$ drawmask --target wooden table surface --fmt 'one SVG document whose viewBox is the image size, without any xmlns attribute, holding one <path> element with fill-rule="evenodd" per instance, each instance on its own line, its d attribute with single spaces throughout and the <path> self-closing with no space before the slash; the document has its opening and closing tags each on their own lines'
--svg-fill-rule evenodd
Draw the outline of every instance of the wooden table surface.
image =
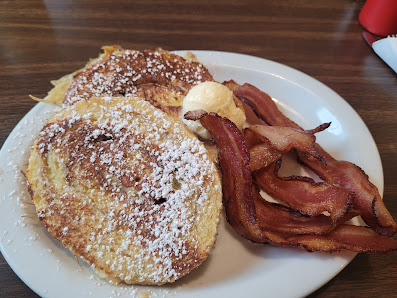
<svg viewBox="0 0 397 298">
<path fill-rule="evenodd" d="M 103 0 L 89 1 L 71 0 L 33 1 L 29 0 L 9 1 L 2 0 L 0 4 L 0 142 L 1 146 L 11 131 L 21 119 L 35 104 L 27 95 L 45 96 L 50 87 L 49 82 L 84 65 L 88 58 L 97 56 L 100 46 L 108 44 L 118 44 L 131 49 L 153 49 L 159 47 L 169 50 L 190 49 L 217 50 L 249 54 L 279 62 L 297 69 L 313 77 L 327 85 L 343 97 L 360 115 L 370 130 L 378 147 L 383 165 L 385 181 L 384 201 L 392 215 L 397 219 L 397 75 L 383 63 L 363 41 L 357 17 L 364 1 L 340 0 L 292 0 L 250 1 L 232 0 L 210 1 L 158 1 L 144 0 L 137 1 Z M 397 254 L 393 253 L 384 255 L 361 253 L 340 274 L 309 297 L 356 296 L 368 297 L 377 295 L 383 297 L 397 295 Z M 36 296 L 13 272 L 0 254 L 0 297 L 32 297 Z"/>
</svg>

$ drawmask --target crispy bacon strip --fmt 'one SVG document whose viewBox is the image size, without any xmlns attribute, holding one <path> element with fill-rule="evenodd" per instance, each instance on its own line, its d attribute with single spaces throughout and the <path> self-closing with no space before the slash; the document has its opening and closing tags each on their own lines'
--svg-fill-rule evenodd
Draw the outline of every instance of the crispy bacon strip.
<svg viewBox="0 0 397 298">
<path fill-rule="evenodd" d="M 185 118 L 189 120 L 200 120 L 203 126 L 211 133 L 219 151 L 219 159 L 221 170 L 223 177 L 223 188 L 224 204 L 228 220 L 232 227 L 242 236 L 254 242 L 261 243 L 270 243 L 274 245 L 286 247 L 300 247 L 309 250 L 329 251 L 329 247 L 320 244 L 315 247 L 305 238 L 287 239 L 291 237 L 305 237 L 270 231 L 266 229 L 262 229 L 258 220 L 255 207 L 254 196 L 258 195 L 256 188 L 252 185 L 252 181 L 249 168 L 249 154 L 245 143 L 244 136 L 232 122 L 213 113 L 208 114 L 202 111 L 185 114 Z M 365 239 L 359 236 L 353 237 L 349 247 L 359 250 L 366 251 L 371 241 L 385 241 L 385 245 L 382 246 L 381 251 L 386 251 L 388 242 L 394 240 L 374 234 L 371 237 L 364 233 Z M 343 235 L 342 240 L 336 237 L 325 243 L 333 242 L 333 251 L 347 247 L 345 243 L 340 244 L 343 239 L 348 237 L 351 231 L 346 230 Z M 394 249 L 394 245 L 389 245 L 389 249 Z M 320 239 L 327 239 L 326 236 L 316 236 L 319 237 L 325 237 Z M 314 237 L 314 235 L 305 235 L 307 236 Z M 371 251 L 376 251 L 371 247 Z"/>
<path fill-rule="evenodd" d="M 250 149 L 254 146 L 257 145 L 262 144 L 265 142 L 259 138 L 258 138 L 257 134 L 252 131 L 248 129 L 244 129 L 243 132 L 248 149 Z M 270 146 L 269 147 L 270 149 Z"/>
<path fill-rule="evenodd" d="M 379 194 L 377 187 L 370 182 L 365 172 L 360 168 L 354 164 L 346 161 L 338 161 L 333 158 L 323 149 L 317 145 L 317 149 L 324 158 L 327 164 L 326 168 L 323 164 L 300 152 L 299 157 L 301 161 L 315 172 L 319 177 L 328 182 L 337 185 L 355 193 L 356 197 L 354 203 L 362 212 L 361 216 L 365 223 L 369 225 L 375 232 L 382 235 L 391 236 L 396 232 L 397 226 L 389 212 L 386 208 Z"/>
<path fill-rule="evenodd" d="M 289 151 L 293 148 L 298 149 L 306 153 L 311 155 L 321 161 L 324 162 L 321 155 L 317 151 L 315 146 L 315 142 L 316 138 L 312 131 L 318 132 L 325 129 L 329 127 L 330 123 L 325 123 L 311 131 L 307 131 L 299 130 L 294 128 L 286 127 L 275 126 L 253 125 L 246 129 L 253 132 L 261 139 L 266 142 L 270 144 L 272 148 L 280 152 L 281 153 L 285 153 Z"/>
<path fill-rule="evenodd" d="M 302 128 L 284 115 L 278 109 L 275 103 L 269 95 L 255 87 L 249 84 L 245 84 L 235 88 L 234 94 L 244 103 L 248 104 L 252 109 L 257 116 L 269 125 L 276 126 L 290 127 L 302 130 Z"/>
<path fill-rule="evenodd" d="M 329 216 L 321 215 L 323 214 L 313 217 L 305 216 L 283 205 L 275 203 L 271 203 L 262 198 L 259 194 L 254 195 L 254 200 L 258 219 L 260 227 L 267 230 L 287 234 L 308 234 L 323 235 L 329 233 L 338 225 L 360 214 L 358 210 L 353 209 L 348 212 L 337 222 L 333 222 Z"/>
<path fill-rule="evenodd" d="M 258 118 L 252 109 L 249 105 L 240 101 L 242 103 L 246 117 L 246 123 L 250 125 L 260 124 L 261 125 L 267 125 L 262 119 Z"/>
<path fill-rule="evenodd" d="M 353 211 L 347 214 L 339 223 L 335 225 L 335 228 L 323 235 L 309 234 L 305 235 L 299 234 L 289 234 L 299 230 L 310 229 L 310 224 L 306 222 L 306 228 L 302 222 L 292 222 L 297 219 L 296 217 L 282 220 L 278 217 L 279 222 L 273 222 L 273 229 L 268 228 L 272 225 L 269 217 L 262 223 L 263 217 L 261 211 L 265 211 L 258 205 L 258 198 L 259 194 L 255 194 L 255 190 L 253 189 L 255 201 L 257 207 L 258 220 L 264 234 L 268 242 L 274 245 L 285 247 L 297 247 L 312 252 L 314 251 L 329 252 L 339 251 L 343 249 L 358 252 L 377 252 L 384 253 L 397 250 L 397 242 L 392 238 L 377 234 L 369 228 L 344 224 L 340 224 L 344 219 L 348 219 L 357 215 Z M 274 227 L 278 224 L 283 225 L 289 225 L 290 232 L 288 233 L 288 227 L 284 230 L 279 227 Z M 266 217 L 269 216 L 268 211 L 277 212 L 274 210 L 267 210 Z M 283 217 L 280 211 L 277 215 Z M 297 227 L 301 224 L 300 228 Z"/>
<path fill-rule="evenodd" d="M 368 180 L 368 176 L 357 166 L 347 161 L 338 161 L 333 158 L 323 149 L 317 144 L 316 149 L 326 162 L 326 166 L 314 158 L 300 154 L 303 163 L 314 170 L 319 176 L 328 182 L 344 188 L 350 191 L 355 192 L 356 196 L 354 202 L 357 207 L 362 211 L 362 218 L 374 231 L 380 234 L 390 236 L 394 234 L 397 230 L 397 225 L 388 211 L 385 206 L 376 187 Z M 250 84 L 245 84 L 239 87 L 234 86 L 236 96 L 249 105 L 260 118 L 270 125 L 285 126 L 301 129 L 297 124 L 292 121 L 280 112 L 270 96 Z"/>
<path fill-rule="evenodd" d="M 324 123 L 315 128 L 310 130 L 309 130 L 304 131 L 310 133 L 315 134 L 319 132 L 323 131 L 328 128 L 331 124 L 331 122 L 327 122 L 329 123 Z"/>
<path fill-rule="evenodd" d="M 377 252 L 386 253 L 397 249 L 397 241 L 390 237 L 379 235 L 374 232 L 369 228 L 365 227 L 350 225 L 340 225 L 328 234 L 323 236 L 317 235 L 297 235 L 288 237 L 286 241 L 296 242 L 303 248 L 309 251 L 318 251 L 329 252 L 338 251 L 342 249 L 358 252 Z"/>
<path fill-rule="evenodd" d="M 249 163 L 251 171 L 255 171 L 268 166 L 281 158 L 281 153 L 265 143 L 261 143 L 263 144 L 258 144 L 253 146 L 249 149 L 250 159 L 250 163 Z"/>
<path fill-rule="evenodd" d="M 223 197 L 224 205 L 228 221 L 237 232 L 246 238 L 259 243 L 265 242 L 262 232 L 257 221 L 254 203 L 251 190 L 252 184 L 251 172 L 249 168 L 249 155 L 243 135 L 233 122 L 214 113 L 208 113 L 201 111 L 188 112 L 184 115 L 185 119 L 192 120 L 196 120 L 200 119 L 201 124 L 210 132 L 218 148 L 219 162 L 222 175 L 223 193 Z"/>
<path fill-rule="evenodd" d="M 310 131 L 304 131 L 286 127 L 256 125 L 252 125 L 248 128 L 244 129 L 244 133 L 250 153 L 250 164 L 251 172 L 267 166 L 281 158 L 282 153 L 285 153 L 289 151 L 293 148 L 297 148 L 312 155 L 321 161 L 324 162 L 322 158 L 315 149 L 315 138 L 314 133 L 320 132 L 328 127 L 330 123 L 325 123 Z"/>
<path fill-rule="evenodd" d="M 210 132 L 215 142 L 218 149 L 219 163 L 222 175 L 223 193 L 223 200 L 227 218 L 230 225 L 242 236 L 256 243 L 269 243 L 280 246 L 291 247 L 299 247 L 296 243 L 288 242 L 280 235 L 260 228 L 256 215 L 255 204 L 253 198 L 253 189 L 251 173 L 249 166 L 249 153 L 245 141 L 244 136 L 234 123 L 227 119 L 221 117 L 214 113 L 207 113 L 203 111 L 192 111 L 185 114 L 184 118 L 188 120 L 200 120 L 201 124 Z"/>
<path fill-rule="evenodd" d="M 326 211 L 330 212 L 330 218 L 333 223 L 344 217 L 345 214 L 351 206 L 354 198 L 354 193 L 349 192 L 344 189 L 325 182 L 316 182 L 309 177 L 297 176 L 282 177 L 278 175 L 278 171 L 281 166 L 281 159 L 278 162 L 266 168 L 260 170 L 253 173 L 254 180 L 259 186 L 262 189 L 270 195 L 280 200 L 293 209 L 298 211 L 303 214 L 311 216 L 319 215 Z"/>
</svg>

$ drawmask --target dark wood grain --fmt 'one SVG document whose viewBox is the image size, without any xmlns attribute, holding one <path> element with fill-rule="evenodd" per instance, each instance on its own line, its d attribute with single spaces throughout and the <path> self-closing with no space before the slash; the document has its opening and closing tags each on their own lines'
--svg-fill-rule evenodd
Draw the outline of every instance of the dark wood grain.
<svg viewBox="0 0 397 298">
<path fill-rule="evenodd" d="M 392 215 L 397 219 L 397 75 L 382 62 L 362 40 L 358 16 L 363 1 L 339 0 L 323 0 L 311 1 L 297 0 L 245 1 L 239 0 L 205 1 L 153 1 L 147 0 L 135 1 L 119 0 L 73 1 L 69 0 L 35 1 L 28 0 L 10 1 L 2 0 L 0 4 L 0 142 L 1 146 L 19 121 L 35 104 L 27 95 L 44 96 L 50 88 L 49 82 L 84 65 L 88 57 L 96 57 L 102 44 L 120 44 L 126 48 L 137 49 L 153 49 L 159 47 L 170 50 L 183 49 L 200 49 L 217 50 L 249 54 L 274 60 L 300 70 L 326 84 L 342 96 L 360 115 L 370 130 L 378 147 L 384 168 L 385 183 L 384 200 Z M 384 297 L 395 296 L 397 292 L 397 254 L 363 254 L 357 256 L 340 274 L 309 297 L 354 296 L 370 297 L 374 295 Z M 0 254 L 0 297 L 35 297 L 34 293 L 16 276 Z"/>
</svg>

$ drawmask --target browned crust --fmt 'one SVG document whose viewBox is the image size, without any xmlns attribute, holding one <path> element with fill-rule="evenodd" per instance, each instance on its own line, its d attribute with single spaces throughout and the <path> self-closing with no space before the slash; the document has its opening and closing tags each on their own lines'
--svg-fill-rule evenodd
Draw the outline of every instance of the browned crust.
<svg viewBox="0 0 397 298">
<path fill-rule="evenodd" d="M 99 159 L 93 157 L 93 153 L 98 152 L 105 156 L 113 156 L 120 153 L 124 160 L 130 160 L 134 154 L 129 145 L 134 143 L 145 144 L 145 135 L 139 133 L 129 134 L 124 128 L 115 130 L 100 127 L 102 122 L 96 124 L 94 114 L 87 119 L 75 120 L 72 125 L 65 109 L 45 125 L 38 139 L 32 148 L 32 154 L 39 158 L 40 168 L 38 172 L 33 159 L 30 163 L 27 173 L 29 192 L 36 206 L 39 219 L 52 235 L 77 256 L 82 258 L 92 265 L 103 274 L 111 276 L 113 273 L 108 266 L 104 266 L 99 257 L 87 250 L 91 243 L 87 237 L 87 232 L 102 236 L 104 245 L 112 245 L 109 241 L 111 235 L 104 228 L 113 222 L 117 223 L 117 233 L 124 235 L 130 233 L 132 238 L 141 236 L 151 242 L 156 239 L 151 230 L 147 230 L 143 224 L 151 220 L 155 221 L 148 212 L 138 216 L 130 210 L 137 208 L 146 212 L 156 206 L 158 198 L 149 196 L 143 205 L 134 201 L 128 201 L 126 208 L 117 203 L 113 209 L 111 219 L 105 205 L 117 200 L 117 196 L 127 195 L 127 188 L 133 189 L 139 193 L 144 183 L 150 183 L 145 173 L 153 171 L 153 164 L 158 163 L 153 152 L 160 152 L 159 144 L 151 143 L 145 150 L 139 152 L 146 157 L 133 167 L 130 163 L 120 164 L 115 158 L 104 165 Z M 178 276 L 182 276 L 189 272 L 203 262 L 212 246 L 211 241 L 202 246 L 194 240 L 186 242 L 183 247 L 186 251 L 183 256 L 170 258 L 175 275 L 170 277 L 166 282 L 173 282 Z M 48 177 L 55 173 L 50 165 L 50 156 L 54 156 L 55 151 L 57 156 L 67 157 L 62 165 L 62 177 L 66 186 L 72 188 L 77 187 L 74 192 L 67 195 L 60 192 L 53 182 L 46 182 Z M 115 186 L 108 183 L 107 176 L 111 167 L 117 168 L 122 173 L 115 178 Z M 97 105 L 98 103 L 107 104 L 107 100 L 94 99 L 89 103 L 84 101 L 69 108 L 73 110 L 84 106 Z M 94 198 L 98 198 L 95 204 L 90 204 L 84 196 L 90 191 L 99 189 L 103 192 Z M 214 203 L 215 211 L 213 221 L 209 225 L 217 224 L 219 216 L 221 193 L 219 188 L 219 197 L 214 197 L 215 203 L 218 199 L 220 204 Z M 203 182 L 207 185 L 218 179 L 216 168 L 214 173 L 204 175 Z M 131 100 L 119 98 L 120 102 L 138 105 L 138 99 Z M 42 186 L 38 186 L 35 174 L 43 175 Z M 160 214 L 165 212 L 165 205 L 160 204 L 156 212 Z M 150 284 L 155 282 L 148 280 L 138 281 L 134 280 L 135 283 Z M 136 222 L 136 229 L 131 231 L 130 221 Z M 188 199 L 195 203 L 196 197 Z M 183 140 L 187 140 L 187 136 L 183 134 Z M 107 202 L 102 201 L 102 193 Z M 128 115 L 132 116 L 134 112 L 130 111 Z M 126 214 L 135 216 L 126 218 Z M 99 135 L 94 132 L 102 130 Z M 154 284 L 161 284 L 166 281 L 162 281 Z M 144 242 L 141 247 L 146 247 Z M 186 129 L 181 125 L 182 130 Z M 84 222 L 80 221 L 84 217 Z"/>
<path fill-rule="evenodd" d="M 166 51 L 142 51 L 144 52 L 117 49 L 113 52 L 109 51 L 105 53 L 104 57 L 97 62 L 80 73 L 73 81 L 70 85 L 65 95 L 64 104 L 69 105 L 74 103 L 82 99 L 88 99 L 93 96 L 107 95 L 112 96 L 125 96 L 136 94 L 148 101 L 156 107 L 168 112 L 172 115 L 178 114 L 183 99 L 191 88 L 201 82 L 208 81 L 213 81 L 213 78 L 207 69 L 200 63 L 195 61 L 187 60 L 180 56 Z"/>
</svg>

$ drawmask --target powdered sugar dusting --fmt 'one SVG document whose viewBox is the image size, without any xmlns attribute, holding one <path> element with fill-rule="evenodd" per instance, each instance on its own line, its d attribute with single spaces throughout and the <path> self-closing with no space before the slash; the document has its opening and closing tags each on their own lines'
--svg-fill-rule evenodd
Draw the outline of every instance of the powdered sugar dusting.
<svg viewBox="0 0 397 298">
<path fill-rule="evenodd" d="M 39 218 L 47 224 L 58 217 L 67 218 L 66 224 L 53 233 L 65 243 L 69 241 L 77 242 L 75 250 L 101 273 L 108 267 L 116 276 L 115 281 L 161 283 L 175 280 L 202 261 L 198 255 L 199 240 L 194 231 L 204 211 L 209 213 L 209 201 L 215 167 L 208 159 L 203 144 L 195 138 L 187 138 L 181 125 L 170 120 L 167 115 L 140 99 L 105 98 L 91 100 L 89 109 L 86 102 L 70 107 L 45 126 L 39 135 L 36 150 L 51 168 L 54 181 L 46 181 L 43 190 L 52 189 L 46 193 L 47 207 L 38 211 Z M 78 231 L 82 225 L 93 228 L 84 240 Z M 55 165 L 63 167 L 54 172 Z M 60 173 L 65 176 L 58 179 Z"/>
<path fill-rule="evenodd" d="M 152 84 L 161 86 L 165 86 L 169 89 L 185 95 L 192 85 L 195 85 L 207 80 L 212 80 L 212 77 L 204 66 L 200 63 L 186 60 L 181 57 L 165 51 L 146 51 L 142 52 L 133 50 L 117 50 L 99 61 L 94 65 L 86 70 L 75 79 L 67 92 L 64 104 L 69 105 L 88 98 L 95 96 L 107 95 L 112 96 L 126 96 L 135 95 L 140 87 L 146 84 Z"/>
</svg>

